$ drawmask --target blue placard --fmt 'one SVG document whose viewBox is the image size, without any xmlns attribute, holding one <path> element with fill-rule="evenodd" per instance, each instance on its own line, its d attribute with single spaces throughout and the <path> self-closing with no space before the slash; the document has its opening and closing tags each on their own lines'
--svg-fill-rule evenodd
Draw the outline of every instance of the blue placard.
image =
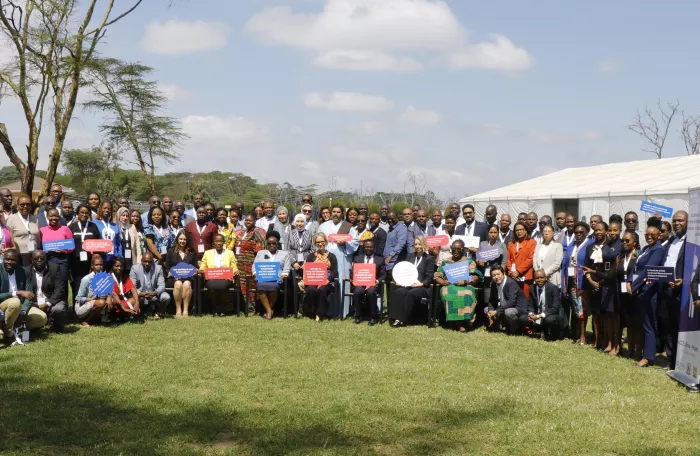
<svg viewBox="0 0 700 456">
<path fill-rule="evenodd" d="M 476 257 L 478 260 L 491 261 L 496 259 L 502 255 L 501 249 L 497 248 L 491 248 L 487 249 L 480 250 L 476 252 Z"/>
<path fill-rule="evenodd" d="M 649 202 L 650 201 L 642 201 L 640 209 L 643 212 L 652 214 L 654 213 L 658 213 L 665 217 L 673 217 L 673 208 L 665 206 Z"/>
<path fill-rule="evenodd" d="M 180 262 L 171 268 L 169 272 L 171 276 L 177 279 L 186 279 L 192 277 L 197 274 L 197 268 L 191 264 Z"/>
<path fill-rule="evenodd" d="M 459 281 L 464 281 L 471 282 L 470 261 L 462 261 L 455 263 L 442 265 L 443 270 L 448 281 L 453 284 Z"/>
<path fill-rule="evenodd" d="M 48 252 L 54 251 L 71 250 L 75 249 L 75 244 L 74 239 L 65 239 L 61 240 L 49 241 L 42 243 L 43 251 Z"/>
<path fill-rule="evenodd" d="M 278 282 L 280 278 L 280 262 L 260 262 L 254 264 L 255 268 L 255 272 L 258 282 Z"/>
<path fill-rule="evenodd" d="M 109 274 L 105 272 L 101 272 L 95 274 L 90 283 L 90 287 L 95 296 L 99 297 L 108 296 L 113 292 L 114 288 L 114 281 L 113 277 Z"/>
<path fill-rule="evenodd" d="M 655 266 L 646 266 L 646 280 L 653 282 L 662 282 L 666 283 L 671 282 L 675 280 L 675 275 L 673 267 Z"/>
</svg>

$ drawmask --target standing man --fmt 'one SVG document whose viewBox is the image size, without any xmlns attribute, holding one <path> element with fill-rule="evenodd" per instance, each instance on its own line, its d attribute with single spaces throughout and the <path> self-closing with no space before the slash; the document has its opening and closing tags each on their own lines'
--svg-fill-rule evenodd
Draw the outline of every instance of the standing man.
<svg viewBox="0 0 700 456">
<path fill-rule="evenodd" d="M 149 211 L 144 212 L 141 216 L 142 223 L 142 227 L 148 225 L 148 215 L 151 209 L 157 206 L 161 206 L 161 200 L 158 196 L 154 195 L 149 199 Z"/>
<path fill-rule="evenodd" d="M 407 245 L 406 240 L 408 236 L 405 223 L 399 223 L 398 214 L 394 211 L 390 211 L 387 218 L 389 225 L 389 230 L 383 255 L 385 259 L 386 269 L 389 275 L 396 263 L 405 259 L 407 255 Z"/>
<path fill-rule="evenodd" d="M 56 200 L 51 196 L 44 196 L 42 200 L 42 206 L 39 210 L 37 216 L 37 223 L 40 229 L 50 224 L 48 223 L 47 212 L 51 209 L 56 208 Z"/>
<path fill-rule="evenodd" d="M 41 311 L 48 315 L 48 324 L 51 325 L 53 330 L 57 332 L 64 332 L 67 314 L 67 283 L 61 279 L 58 265 L 47 261 L 45 252 L 36 249 L 32 254 L 32 264 L 29 270 L 29 280 L 31 283 L 31 289 L 35 291 L 35 298 L 33 302 Z"/>
<path fill-rule="evenodd" d="M 164 196 L 162 200 L 162 207 L 165 212 L 166 217 L 169 217 L 170 212 L 173 210 L 174 205 L 172 197 L 168 196 Z"/>
<path fill-rule="evenodd" d="M 189 235 L 190 240 L 192 244 L 190 247 L 192 251 L 197 253 L 198 260 L 201 259 L 205 251 L 213 248 L 213 235 L 218 233 L 218 226 L 210 221 L 204 206 L 200 205 L 196 211 L 197 220 L 190 222 L 185 226 L 185 230 Z"/>
<path fill-rule="evenodd" d="M 193 207 L 185 212 L 185 214 L 189 219 L 194 220 L 197 218 L 196 212 L 199 207 L 204 205 L 205 201 L 204 197 L 200 192 L 194 196 L 193 201 Z"/>
<path fill-rule="evenodd" d="M 75 217 L 73 205 L 70 201 L 66 200 L 61 203 L 60 213 L 61 211 L 60 223 L 64 226 L 68 226 L 74 221 Z"/>
<path fill-rule="evenodd" d="M 413 224 L 414 228 L 414 239 L 418 236 L 428 236 L 427 232 L 428 226 L 427 227 L 428 218 L 426 210 L 420 209 L 418 212 L 417 217 Z"/>
<path fill-rule="evenodd" d="M 511 217 L 508 213 L 501 215 L 499 226 L 500 224 L 499 233 L 499 239 L 504 245 L 507 249 L 507 245 L 511 240 L 512 236 L 512 232 L 510 228 L 511 224 Z"/>
<path fill-rule="evenodd" d="M 388 233 L 390 228 L 390 224 L 388 220 L 388 215 L 390 211 L 390 207 L 386 204 L 382 204 L 380 207 L 380 221 L 379 225 L 384 231 Z"/>
<path fill-rule="evenodd" d="M 2 188 L 0 191 L 0 199 L 2 206 L 2 210 L 5 222 L 7 222 L 8 217 L 13 214 L 12 207 L 12 192 L 7 188 Z"/>
<path fill-rule="evenodd" d="M 374 212 L 370 214 L 368 224 L 368 230 L 371 231 L 374 236 L 375 246 L 375 252 L 384 252 L 385 247 L 387 240 L 387 232 L 380 225 L 380 216 L 378 212 Z"/>
<path fill-rule="evenodd" d="M 431 223 L 427 227 L 427 236 L 433 236 L 441 234 L 444 232 L 444 226 L 442 222 L 443 220 L 442 212 L 438 208 L 432 212 L 431 217 Z"/>
<path fill-rule="evenodd" d="M 358 209 L 359 215 L 364 215 L 368 217 L 369 217 L 368 208 L 368 204 L 363 202 L 358 205 Z"/>
<path fill-rule="evenodd" d="M 57 207 L 62 202 L 63 190 L 61 185 L 57 184 L 53 184 L 50 189 L 49 195 L 53 198 L 56 203 Z"/>
<path fill-rule="evenodd" d="M 314 220 L 318 220 L 318 215 L 319 215 L 317 210 L 313 208 L 313 199 L 311 194 L 307 193 L 303 195 L 302 200 L 302 205 L 308 204 L 311 205 L 312 209 L 311 218 Z M 241 212 L 242 215 L 245 212 Z"/>
<path fill-rule="evenodd" d="M 402 216 L 404 224 L 406 227 L 407 236 L 406 239 L 406 245 L 407 253 L 413 253 L 414 249 L 414 245 L 413 247 L 415 237 L 413 217 L 413 213 L 411 208 L 405 208 L 402 212 Z"/>
<path fill-rule="evenodd" d="M 130 204 L 129 199 L 125 196 L 123 196 L 119 198 L 117 202 L 118 208 L 122 208 L 123 207 L 128 209 L 130 208 Z"/>
<path fill-rule="evenodd" d="M 640 233 L 639 228 L 639 224 L 637 212 L 630 211 L 625 214 L 624 219 L 624 224 L 626 229 L 630 230 L 634 230 L 637 234 L 641 248 L 647 245 L 646 240 L 644 233 Z"/>
<path fill-rule="evenodd" d="M 538 223 L 539 219 L 537 214 L 534 212 L 529 212 L 526 217 L 526 221 L 525 222 L 527 226 L 530 231 L 530 237 L 535 240 L 538 244 L 541 243 L 541 231 L 539 230 Z"/>
<path fill-rule="evenodd" d="M 168 305 L 170 301 L 170 296 L 166 291 L 164 274 L 161 265 L 154 264 L 153 255 L 149 252 L 144 252 L 141 257 L 141 263 L 133 265 L 129 274 L 132 282 L 138 293 L 140 307 L 143 311 L 144 315 L 152 316 L 157 320 L 164 316 Z"/>
<path fill-rule="evenodd" d="M 413 221 L 416 221 L 418 216 L 418 211 L 422 208 L 421 205 L 416 203 L 416 204 L 413 205 L 412 210 L 413 217 Z"/>
<path fill-rule="evenodd" d="M 591 241 L 589 242 L 594 242 L 594 232 L 597 225 L 599 223 L 603 222 L 602 216 L 598 215 L 593 215 L 590 217 L 590 221 L 591 233 L 587 238 Z"/>
<path fill-rule="evenodd" d="M 454 230 L 456 235 L 471 236 L 479 237 L 479 244 L 487 240 L 488 236 L 488 226 L 483 222 L 479 222 L 475 220 L 475 213 L 474 206 L 470 204 L 465 204 L 462 209 L 463 218 L 465 222 Z M 479 248 L 470 247 L 468 250 L 472 256 L 473 256 Z"/>
<path fill-rule="evenodd" d="M 265 201 L 263 204 L 263 217 L 262 217 L 256 221 L 256 227 L 260 228 L 266 232 L 272 230 L 277 219 L 275 215 L 275 207 L 273 201 Z"/>
<path fill-rule="evenodd" d="M 557 212 L 555 215 L 555 224 L 556 222 L 555 231 L 555 235 L 558 235 L 562 230 L 566 229 L 565 220 L 567 213 L 563 212 Z"/>
<path fill-rule="evenodd" d="M 562 245 L 565 252 L 568 248 L 575 240 L 574 229 L 576 222 L 575 217 L 571 214 L 566 214 L 565 219 L 565 229 L 560 232 L 556 239 Z"/>
<path fill-rule="evenodd" d="M 658 295 L 660 336 L 664 350 L 670 362 L 669 369 L 675 369 L 677 354 L 678 335 L 680 319 L 680 311 L 684 272 L 688 216 L 687 212 L 681 210 L 673 214 L 672 223 L 674 234 L 668 241 L 665 247 L 665 267 L 673 267 L 675 280 L 668 283 L 660 283 Z"/>
<path fill-rule="evenodd" d="M 456 218 L 456 226 L 458 226 L 465 223 L 465 221 L 461 214 L 460 205 L 457 203 L 452 203 L 449 208 L 449 214 Z"/>
<path fill-rule="evenodd" d="M 497 207 L 494 205 L 488 205 L 485 211 L 485 218 L 488 228 L 492 225 L 496 224 L 498 212 Z"/>
</svg>

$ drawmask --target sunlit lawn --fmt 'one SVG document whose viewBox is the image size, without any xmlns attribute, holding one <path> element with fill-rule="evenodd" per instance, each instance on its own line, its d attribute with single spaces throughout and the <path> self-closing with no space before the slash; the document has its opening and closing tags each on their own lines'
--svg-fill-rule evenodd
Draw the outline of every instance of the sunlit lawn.
<svg viewBox="0 0 700 456">
<path fill-rule="evenodd" d="M 476 331 L 465 335 L 440 329 L 355 326 L 351 321 L 317 323 L 308 320 L 204 317 L 108 327 L 94 327 L 33 342 L 28 346 L 0 350 L 0 454 L 133 454 L 156 455 L 195 454 L 516 454 L 615 454 L 644 455 L 700 453 L 700 397 L 688 394 L 661 370 L 633 368 L 631 361 L 606 357 L 591 348 Z"/>
</svg>

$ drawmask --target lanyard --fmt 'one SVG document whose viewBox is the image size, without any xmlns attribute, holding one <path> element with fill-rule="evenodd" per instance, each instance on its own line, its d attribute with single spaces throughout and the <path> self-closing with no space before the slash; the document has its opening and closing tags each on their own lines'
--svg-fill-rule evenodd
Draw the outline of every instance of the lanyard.
<svg viewBox="0 0 700 456">
<path fill-rule="evenodd" d="M 162 237 L 160 238 L 164 237 L 163 233 L 164 229 L 163 228 L 154 226 L 155 231 Z"/>
<path fill-rule="evenodd" d="M 518 242 L 516 242 L 516 253 L 519 251 L 520 243 Z"/>
<path fill-rule="evenodd" d="M 634 251 L 632 251 L 629 256 L 625 255 L 624 264 L 624 271 L 625 275 L 627 274 L 628 266 L 631 260 L 634 253 Z"/>
<path fill-rule="evenodd" d="M 113 272 L 112 275 L 113 279 L 114 277 L 115 282 L 117 285 L 120 293 L 120 297 L 124 297 L 124 292 L 123 283 L 117 279 L 117 278 Z"/>
<path fill-rule="evenodd" d="M 504 236 L 500 230 L 499 231 L 499 238 L 502 243 L 505 243 L 505 240 L 510 233 L 512 231 L 509 229 L 507 233 Z"/>
<path fill-rule="evenodd" d="M 30 233 L 31 235 L 30 230 L 30 224 L 29 217 L 27 217 L 26 221 L 20 214 L 20 219 L 21 219 L 29 234 Z"/>
<path fill-rule="evenodd" d="M 583 242 L 579 245 L 574 245 L 571 256 L 569 257 L 575 260 L 577 256 L 577 253 L 583 243 Z"/>
<path fill-rule="evenodd" d="M 84 229 L 83 229 L 82 225 L 80 221 L 78 221 L 78 226 L 80 231 L 81 243 L 84 242 L 84 239 L 86 235 L 87 231 L 88 223 L 90 222 L 87 222 Z"/>
<path fill-rule="evenodd" d="M 568 233 L 569 232 L 565 233 L 565 245 L 568 247 L 571 243 L 575 236 L 576 235 L 572 233 L 570 236 Z"/>
<path fill-rule="evenodd" d="M 423 257 L 422 256 L 420 257 L 416 257 L 416 260 L 414 260 L 414 264 L 417 269 L 418 265 L 420 265 L 421 262 Z"/>
<path fill-rule="evenodd" d="M 200 230 L 200 228 L 199 224 L 195 224 L 197 230 L 200 236 L 201 238 L 201 236 L 206 229 L 207 225 L 206 223 Z M 201 240 L 200 238 L 200 242 L 201 244 Z"/>
</svg>

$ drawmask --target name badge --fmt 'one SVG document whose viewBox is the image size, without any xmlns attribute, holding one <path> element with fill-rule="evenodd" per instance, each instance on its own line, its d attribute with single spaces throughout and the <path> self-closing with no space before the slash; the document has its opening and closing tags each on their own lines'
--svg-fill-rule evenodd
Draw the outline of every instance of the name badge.
<svg viewBox="0 0 700 456">
<path fill-rule="evenodd" d="M 130 259 L 132 258 L 131 249 L 125 249 L 124 254 L 125 259 Z"/>
<path fill-rule="evenodd" d="M 86 261 L 88 261 L 88 253 L 85 251 L 81 251 L 79 254 L 79 259 L 81 262 Z"/>
<path fill-rule="evenodd" d="M 35 244 L 34 240 L 29 240 L 27 243 L 27 248 L 28 252 L 33 252 L 35 249 Z"/>
<path fill-rule="evenodd" d="M 511 271 L 514 272 L 518 271 L 517 270 L 516 267 L 517 266 L 513 263 L 511 267 Z"/>
<path fill-rule="evenodd" d="M 487 277 L 491 277 L 491 268 L 489 267 L 490 268 L 486 268 L 484 272 L 484 276 Z"/>
<path fill-rule="evenodd" d="M 572 277 L 576 275 L 576 268 L 574 267 L 568 267 L 568 277 Z"/>
<path fill-rule="evenodd" d="M 621 287 L 620 292 L 626 294 L 627 292 L 627 282 L 621 282 L 620 285 Z"/>
<path fill-rule="evenodd" d="M 198 247 L 198 253 L 204 253 L 205 251 L 204 245 L 203 244 L 199 244 Z"/>
</svg>

